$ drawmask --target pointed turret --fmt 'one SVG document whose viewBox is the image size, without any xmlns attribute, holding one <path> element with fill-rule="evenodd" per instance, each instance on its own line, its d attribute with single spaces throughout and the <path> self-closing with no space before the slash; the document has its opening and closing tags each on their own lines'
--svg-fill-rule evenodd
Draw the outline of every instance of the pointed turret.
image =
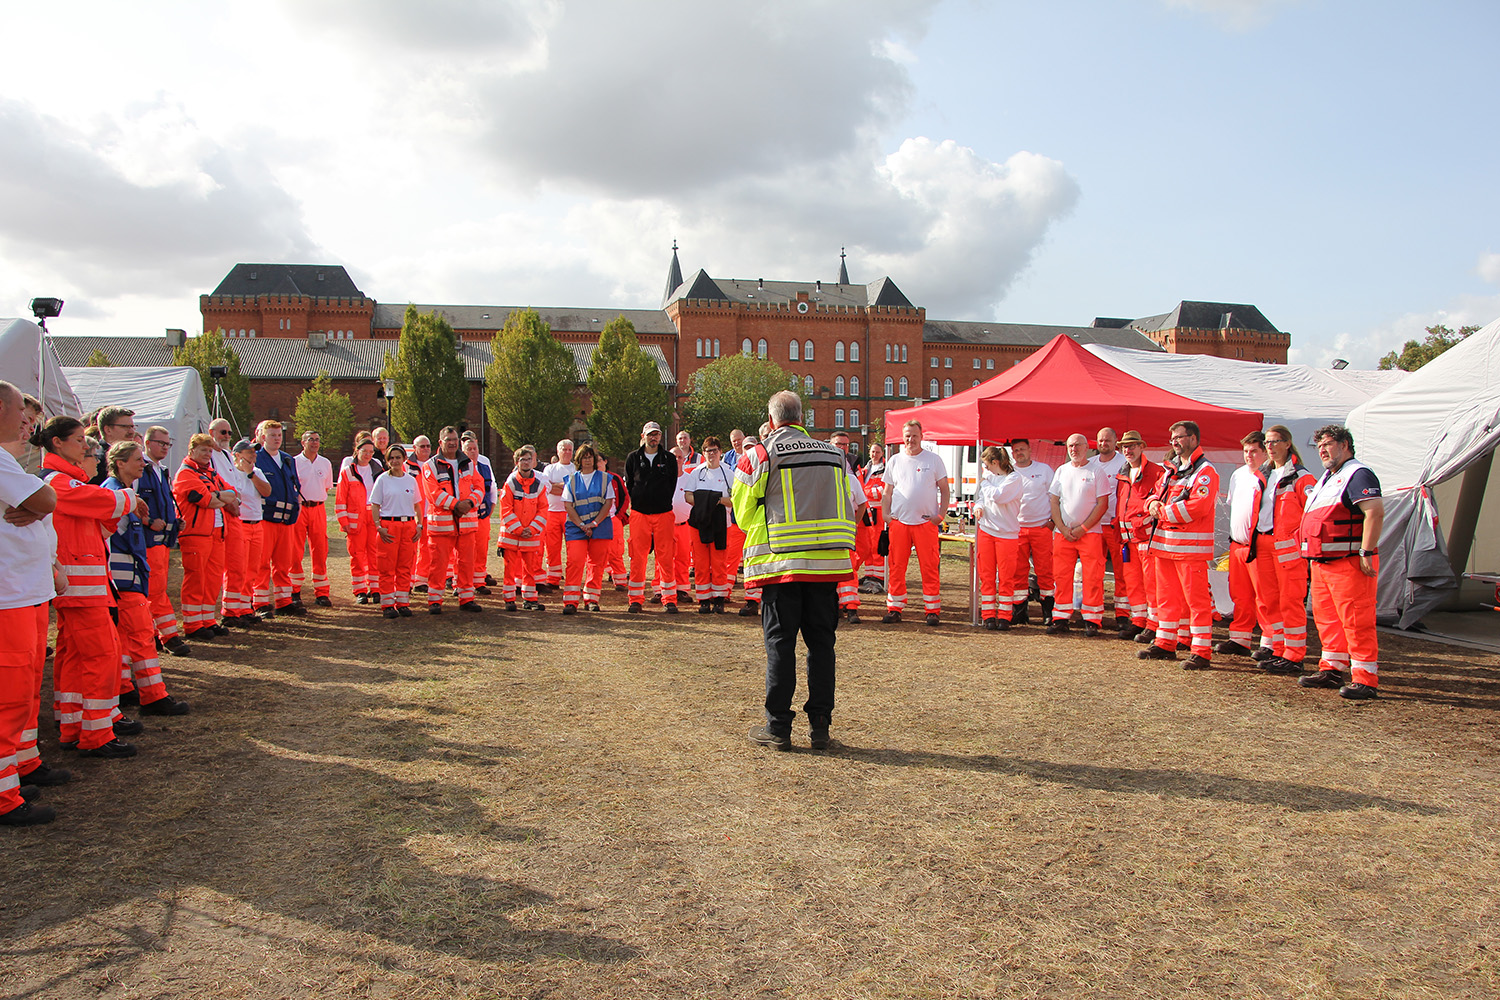
<svg viewBox="0 0 1500 1000">
<path fill-rule="evenodd" d="M 846 256 L 845 248 L 841 247 L 838 281 L 839 285 L 847 285 L 851 283 L 849 277 L 845 262 Z"/>
<path fill-rule="evenodd" d="M 678 242 L 674 239 L 672 247 L 672 256 L 669 266 L 664 294 L 662 302 L 663 308 L 670 301 L 674 292 L 683 284 L 683 276 L 678 257 Z"/>
</svg>

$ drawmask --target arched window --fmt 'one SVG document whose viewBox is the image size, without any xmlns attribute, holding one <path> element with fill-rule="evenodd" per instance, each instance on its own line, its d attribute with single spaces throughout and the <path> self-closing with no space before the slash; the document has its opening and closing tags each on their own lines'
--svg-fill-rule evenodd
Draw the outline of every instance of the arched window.
<svg viewBox="0 0 1500 1000">
<path fill-rule="evenodd" d="M 929 387 L 929 399 L 934 399 L 938 398 L 939 388 L 938 380 L 934 378 L 930 380 Z"/>
<path fill-rule="evenodd" d="M 849 347 L 849 360 L 852 362 L 858 362 L 860 359 L 860 351 L 858 342 L 850 342 Z"/>
<path fill-rule="evenodd" d="M 256 338 L 256 330 L 253 328 L 249 328 L 249 338 Z"/>
<path fill-rule="evenodd" d="M 972 368 L 976 369 L 981 369 L 981 360 L 976 357 L 973 360 Z"/>
<path fill-rule="evenodd" d="M 696 356 L 700 358 L 703 356 L 703 342 L 700 337 L 696 342 Z"/>
<path fill-rule="evenodd" d="M 763 337 L 757 341 L 756 353 L 758 358 L 765 359 L 768 357 L 768 343 Z"/>
<path fill-rule="evenodd" d="M 849 395 L 852 397 L 858 397 L 860 394 L 860 385 L 858 376 L 850 377 L 849 384 Z"/>
<path fill-rule="evenodd" d="M 835 362 L 841 362 L 845 361 L 845 346 L 843 341 L 837 341 L 835 345 Z"/>
<path fill-rule="evenodd" d="M 980 384 L 980 380 L 976 379 L 971 382 L 971 387 L 978 387 Z"/>
<path fill-rule="evenodd" d="M 716 358 L 720 357 L 720 340 L 717 338 L 713 338 L 713 357 Z"/>
<path fill-rule="evenodd" d="M 994 370 L 994 359 L 986 359 L 986 370 Z"/>
<path fill-rule="evenodd" d="M 887 398 L 893 396 L 894 390 L 894 382 L 892 377 L 887 376 L 884 381 L 884 394 Z"/>
<path fill-rule="evenodd" d="M 789 360 L 794 361 L 800 360 L 799 355 L 799 345 L 797 341 L 792 340 L 789 345 Z"/>
<path fill-rule="evenodd" d="M 841 397 L 844 395 L 845 383 L 844 376 L 836 376 L 834 388 L 834 395 Z"/>
<path fill-rule="evenodd" d="M 853 428 L 858 428 L 860 425 L 860 418 L 858 410 L 851 409 L 849 412 L 849 426 Z"/>
<path fill-rule="evenodd" d="M 907 351 L 907 346 L 903 344 L 900 348 L 900 361 L 905 364 L 908 360 Z"/>
<path fill-rule="evenodd" d="M 794 392 L 797 391 L 799 384 L 799 377 L 792 373 L 789 380 L 789 389 Z"/>
<path fill-rule="evenodd" d="M 834 412 L 834 427 L 837 429 L 841 429 L 845 427 L 844 418 L 844 409 L 836 409 Z"/>
<path fill-rule="evenodd" d="M 909 388 L 908 379 L 905 377 L 900 377 L 898 396 L 902 398 L 907 398 L 909 395 Z"/>
<path fill-rule="evenodd" d="M 814 390 L 814 383 L 813 376 L 809 374 L 804 377 L 804 393 L 811 396 Z"/>
<path fill-rule="evenodd" d="M 808 340 L 804 342 L 803 360 L 808 361 L 814 360 L 814 345 L 812 340 Z"/>
<path fill-rule="evenodd" d="M 885 359 L 887 363 L 892 362 L 892 345 L 888 343 L 884 345 L 885 351 Z"/>
<path fill-rule="evenodd" d="M 943 385 L 943 394 L 944 398 L 953 396 L 953 384 L 951 379 L 945 379 Z"/>
<path fill-rule="evenodd" d="M 741 348 L 742 354 L 747 356 L 752 353 L 752 342 L 746 337 L 742 342 Z"/>
</svg>

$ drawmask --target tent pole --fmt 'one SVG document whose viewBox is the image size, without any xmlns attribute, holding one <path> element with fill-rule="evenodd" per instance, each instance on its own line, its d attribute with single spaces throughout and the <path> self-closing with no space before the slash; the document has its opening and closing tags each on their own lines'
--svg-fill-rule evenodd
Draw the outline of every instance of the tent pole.
<svg viewBox="0 0 1500 1000">
<path fill-rule="evenodd" d="M 1470 555 L 1487 484 L 1491 471 L 1494 454 L 1493 449 L 1474 462 L 1465 470 L 1448 538 L 1450 566 L 1455 574 L 1461 577 Z"/>
</svg>

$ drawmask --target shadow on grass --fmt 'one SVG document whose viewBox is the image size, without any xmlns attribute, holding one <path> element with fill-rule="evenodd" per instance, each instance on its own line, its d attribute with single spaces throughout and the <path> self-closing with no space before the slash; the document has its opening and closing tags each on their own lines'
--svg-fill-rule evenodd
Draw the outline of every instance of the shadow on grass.
<svg viewBox="0 0 1500 1000">
<path fill-rule="evenodd" d="M 869 764 L 1002 774 L 1087 789 L 1132 794 L 1152 794 L 1170 798 L 1207 799 L 1253 805 L 1273 805 L 1301 812 L 1329 812 L 1374 808 L 1396 813 L 1436 815 L 1444 810 L 1415 802 L 1321 786 L 1293 782 L 1240 778 L 1207 772 L 1168 768 L 1115 768 L 1084 764 L 1069 764 L 993 755 L 967 756 L 886 748 L 863 748 L 846 745 L 838 753 L 841 758 Z"/>
</svg>

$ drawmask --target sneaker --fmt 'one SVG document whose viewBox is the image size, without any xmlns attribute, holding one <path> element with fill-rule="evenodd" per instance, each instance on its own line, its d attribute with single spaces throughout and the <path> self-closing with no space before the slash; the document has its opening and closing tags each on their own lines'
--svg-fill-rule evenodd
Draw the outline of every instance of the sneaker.
<svg viewBox="0 0 1500 1000">
<path fill-rule="evenodd" d="M 139 706 L 139 691 L 133 688 L 132 689 L 119 695 L 118 701 L 118 705 L 123 707 L 128 706 Z"/>
<path fill-rule="evenodd" d="M 742 617 L 746 617 L 759 616 L 761 612 L 759 601 L 751 599 L 746 601 L 745 605 L 739 610 L 738 615 Z"/>
<path fill-rule="evenodd" d="M 643 608 L 642 604 L 639 602 L 630 602 L 628 609 L 628 614 L 638 614 L 642 612 Z"/>
<path fill-rule="evenodd" d="M 669 603 L 665 605 L 665 613 L 671 615 L 679 614 L 678 604 L 674 603 Z"/>
<path fill-rule="evenodd" d="M 816 729 L 811 729 L 809 735 L 809 746 L 812 750 L 816 750 L 820 751 L 829 749 L 831 741 L 828 728 L 818 728 Z"/>
<path fill-rule="evenodd" d="M 483 608 L 475 601 L 472 600 L 459 603 L 459 610 L 463 612 L 477 613 L 482 612 Z"/>
<path fill-rule="evenodd" d="M 113 731 L 117 737 L 138 735 L 143 732 L 145 727 L 140 721 L 122 717 L 115 721 L 112 727 Z"/>
<path fill-rule="evenodd" d="M 1145 660 L 1164 660 L 1175 661 L 1177 657 L 1175 652 L 1170 650 L 1165 649 L 1153 643 L 1137 653 L 1138 659 Z"/>
<path fill-rule="evenodd" d="M 513 612 L 517 610 L 517 603 L 513 600 L 507 600 L 504 606 L 506 611 Z"/>
<path fill-rule="evenodd" d="M 1087 637 L 1097 637 L 1100 633 L 1100 626 L 1090 622 L 1085 622 L 1084 629 L 1084 635 Z"/>
<path fill-rule="evenodd" d="M 1240 642 L 1232 640 L 1225 640 L 1217 643 L 1213 646 L 1213 651 L 1222 654 L 1250 657 L 1254 656 L 1254 651 Z"/>
<path fill-rule="evenodd" d="M 524 610 L 541 612 L 545 610 L 545 606 L 538 601 L 534 600 L 523 601 L 522 606 Z"/>
<path fill-rule="evenodd" d="M 1302 663 L 1291 661 L 1283 657 L 1272 656 L 1260 662 L 1261 669 L 1269 674 L 1284 675 L 1299 675 L 1302 671 Z"/>
<path fill-rule="evenodd" d="M 398 617 L 398 610 L 393 606 L 388 606 L 382 609 L 382 616 L 389 619 L 393 619 Z"/>
<path fill-rule="evenodd" d="M 80 757 L 84 757 L 108 759 L 120 759 L 132 757 L 138 753 L 134 745 L 115 738 L 100 746 L 78 751 Z"/>
<path fill-rule="evenodd" d="M 787 751 L 792 749 L 792 741 L 789 733 L 784 734 L 774 732 L 767 726 L 763 725 L 749 730 L 749 739 L 760 746 L 771 748 L 781 751 Z"/>
<path fill-rule="evenodd" d="M 5 813 L 0 813 L 0 825 L 21 827 L 51 823 L 56 817 L 56 811 L 48 806 L 23 801 L 21 805 Z"/>
<path fill-rule="evenodd" d="M 164 642 L 164 648 L 174 656 L 186 656 L 190 655 L 190 648 L 180 635 L 175 635 Z"/>
<path fill-rule="evenodd" d="M 885 615 L 882 617 L 881 622 L 886 624 L 899 623 L 903 620 L 901 611 L 892 609 L 887 611 Z"/>
<path fill-rule="evenodd" d="M 190 706 L 188 702 L 176 700 L 169 695 L 160 699 L 142 705 L 139 712 L 143 715 L 170 716 L 177 716 L 189 714 Z"/>
<path fill-rule="evenodd" d="M 315 599 L 314 604 L 320 607 L 329 608 L 333 607 L 330 597 L 327 595 L 318 595 Z"/>
<path fill-rule="evenodd" d="M 564 616 L 577 615 L 577 604 L 568 603 L 563 606 L 562 613 Z"/>
<path fill-rule="evenodd" d="M 430 603 L 428 606 L 428 613 L 431 615 L 440 615 L 442 612 L 442 606 L 438 603 Z"/>
<path fill-rule="evenodd" d="M 1336 670 L 1318 670 L 1317 672 L 1301 676 L 1298 681 L 1299 686 L 1305 688 L 1318 688 L 1341 689 L 1345 684 L 1345 678 L 1343 672 Z"/>
<path fill-rule="evenodd" d="M 925 624 L 929 626 L 938 626 L 940 623 L 940 616 L 936 613 L 929 613 L 925 615 Z"/>
<path fill-rule="evenodd" d="M 1140 644 L 1153 644 L 1155 640 L 1155 630 L 1143 628 L 1134 635 L 1133 641 Z"/>
<path fill-rule="evenodd" d="M 21 780 L 28 784 L 43 787 L 55 786 L 67 783 L 72 776 L 70 771 L 60 768 L 53 768 L 46 765 L 42 765 L 29 773 L 21 776 Z"/>
<path fill-rule="evenodd" d="M 848 608 L 845 614 L 845 622 L 848 624 L 856 624 L 860 623 L 859 613 L 857 608 Z"/>
<path fill-rule="evenodd" d="M 397 612 L 400 617 L 412 617 L 412 611 L 408 605 L 401 605 L 396 608 Z"/>
<path fill-rule="evenodd" d="M 1188 670 L 1202 670 L 1211 669 L 1211 661 L 1207 658 L 1199 654 L 1192 654 L 1182 665 L 1183 669 Z"/>
<path fill-rule="evenodd" d="M 1053 619 L 1044 630 L 1046 634 L 1055 634 L 1070 632 L 1070 622 L 1066 619 Z"/>
<path fill-rule="evenodd" d="M 709 615 L 713 613 L 712 604 L 710 600 L 703 600 L 699 602 L 698 614 L 703 615 Z"/>
<path fill-rule="evenodd" d="M 1268 646 L 1260 645 L 1251 654 L 1251 658 L 1258 662 L 1263 662 L 1274 657 L 1273 649 Z"/>
<path fill-rule="evenodd" d="M 1376 687 L 1359 683 L 1351 683 L 1340 688 L 1339 693 L 1341 697 L 1351 700 L 1361 700 L 1374 699 L 1379 695 Z"/>
</svg>

